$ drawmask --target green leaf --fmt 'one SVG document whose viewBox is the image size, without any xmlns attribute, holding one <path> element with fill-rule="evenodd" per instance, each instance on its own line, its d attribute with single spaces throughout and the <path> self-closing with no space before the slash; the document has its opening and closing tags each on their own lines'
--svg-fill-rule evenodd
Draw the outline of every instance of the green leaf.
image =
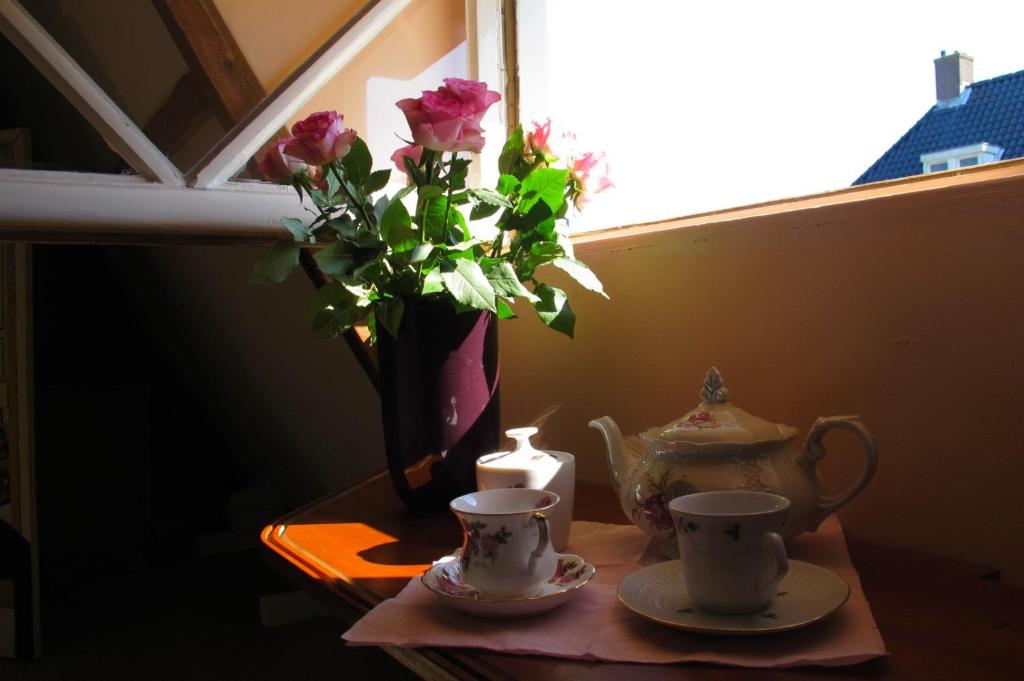
<svg viewBox="0 0 1024 681">
<path fill-rule="evenodd" d="M 419 236 L 413 228 L 411 219 L 402 201 L 392 201 L 384 211 L 381 217 L 380 234 L 396 253 L 402 253 L 414 249 L 420 242 Z"/>
<path fill-rule="evenodd" d="M 407 156 L 403 156 L 402 158 L 408 176 L 412 178 L 415 186 L 420 186 L 426 184 L 426 178 L 413 159 Z M 425 158 L 421 157 L 421 162 L 426 162 Z M 424 150 L 424 157 L 427 153 L 427 150 Z"/>
<path fill-rule="evenodd" d="M 472 260 L 459 260 L 452 271 L 440 273 L 446 288 L 457 302 L 475 309 L 496 312 L 494 290 L 478 264 Z"/>
<path fill-rule="evenodd" d="M 521 184 L 519 180 L 515 176 L 507 174 L 502 174 L 499 178 L 497 187 L 497 191 L 503 195 L 507 196 L 514 193 L 518 192 Z"/>
<path fill-rule="evenodd" d="M 533 292 L 540 298 L 540 302 L 535 304 L 535 308 L 540 318 L 547 326 L 572 338 L 574 333 L 575 315 L 570 306 L 566 295 L 562 290 L 540 283 Z"/>
<path fill-rule="evenodd" d="M 439 293 L 444 290 L 444 281 L 440 272 L 435 269 L 425 270 L 423 283 L 421 289 L 421 295 L 425 296 L 430 294 Z"/>
<path fill-rule="evenodd" d="M 344 168 L 346 175 L 350 182 L 357 186 L 364 186 L 369 176 L 372 166 L 372 158 L 368 149 L 364 141 L 360 138 L 356 137 L 353 142 L 348 153 L 342 160 L 342 164 Z"/>
<path fill-rule="evenodd" d="M 326 194 L 320 190 L 315 188 L 311 188 L 307 191 L 317 207 L 327 207 L 329 204 Z"/>
<path fill-rule="evenodd" d="M 497 212 L 500 208 L 499 206 L 490 204 L 480 203 L 472 207 L 470 214 L 470 220 L 479 220 L 490 216 Z"/>
<path fill-rule="evenodd" d="M 454 245 L 473 239 L 464 216 L 457 207 L 453 205 L 449 212 L 449 243 Z"/>
<path fill-rule="evenodd" d="M 539 241 L 531 245 L 529 254 L 526 261 L 527 267 L 531 272 L 541 266 L 552 262 L 556 259 L 564 256 L 564 251 L 561 246 L 554 242 L 546 241 Z"/>
<path fill-rule="evenodd" d="M 520 189 L 521 199 L 516 209 L 520 213 L 528 213 L 539 201 L 545 203 L 550 209 L 552 214 L 556 214 L 565 202 L 565 188 L 570 172 L 566 169 L 540 167 L 535 169 L 523 179 Z"/>
<path fill-rule="evenodd" d="M 539 201 L 525 214 L 516 213 L 507 213 L 508 221 L 500 226 L 504 229 L 524 232 L 541 228 L 546 233 L 554 231 L 554 221 L 551 210 L 546 203 Z M 505 221 L 505 216 L 501 219 Z"/>
<path fill-rule="evenodd" d="M 292 271 L 299 265 L 300 244 L 294 241 L 278 241 L 257 259 L 249 281 L 256 283 L 279 283 L 285 280 Z"/>
<path fill-rule="evenodd" d="M 521 160 L 525 151 L 525 140 L 522 125 L 519 125 L 509 136 L 500 154 L 498 163 L 499 173 L 512 175 L 517 162 Z"/>
<path fill-rule="evenodd" d="M 364 186 L 364 192 L 368 194 L 381 190 L 389 183 L 392 172 L 391 169 L 385 169 L 372 172 L 367 179 Z"/>
<path fill-rule="evenodd" d="M 486 276 L 496 294 L 511 298 L 518 297 L 524 297 L 533 302 L 538 302 L 539 298 L 527 289 L 520 281 L 513 266 L 508 261 L 502 261 L 497 265 L 485 270 Z"/>
<path fill-rule="evenodd" d="M 323 310 L 319 310 L 313 317 L 311 324 L 313 335 L 320 338 L 333 338 L 342 333 L 339 320 L 331 311 Z"/>
<path fill-rule="evenodd" d="M 399 201 L 405 198 L 409 194 L 416 189 L 415 185 L 410 184 L 404 187 L 395 193 L 391 200 L 394 201 Z"/>
<path fill-rule="evenodd" d="M 424 231 L 427 240 L 434 243 L 446 243 L 447 236 L 445 233 L 445 217 L 447 206 L 447 200 L 442 196 L 436 196 L 427 202 L 423 210 L 421 227 Z"/>
<path fill-rule="evenodd" d="M 428 184 L 418 188 L 418 196 L 420 201 L 427 201 L 440 196 L 444 193 L 441 187 L 432 184 Z"/>
<path fill-rule="evenodd" d="M 606 298 L 609 298 L 604 291 L 602 283 L 588 266 L 582 262 L 569 257 L 559 257 L 551 260 L 551 264 L 560 269 L 568 274 L 582 286 L 587 289 L 600 294 Z"/>
<path fill-rule="evenodd" d="M 493 190 L 482 188 L 478 188 L 468 190 L 469 195 L 475 198 L 480 202 L 497 206 L 508 208 L 512 208 L 513 206 L 510 200 L 500 193 Z"/>
<path fill-rule="evenodd" d="M 392 337 L 397 338 L 399 329 L 404 311 L 404 302 L 402 298 L 392 298 L 375 305 L 374 313 L 376 321 L 392 335 Z"/>
<path fill-rule="evenodd" d="M 357 231 L 357 227 L 350 216 L 345 213 L 327 220 L 326 224 L 341 236 L 347 238 L 352 238 L 356 236 Z"/>
<path fill-rule="evenodd" d="M 326 197 L 326 203 L 330 203 L 338 193 L 341 187 L 341 185 L 336 175 L 332 172 L 328 172 L 326 176 L 328 187 Z"/>
<path fill-rule="evenodd" d="M 342 307 L 336 306 L 331 310 L 324 309 L 315 314 L 312 323 L 312 330 L 315 336 L 330 338 L 339 335 L 357 323 L 364 314 L 363 310 L 354 306 Z"/>
<path fill-rule="evenodd" d="M 412 264 L 416 264 L 425 261 L 430 255 L 434 249 L 433 244 L 417 244 L 412 250 L 409 262 Z"/>
<path fill-rule="evenodd" d="M 335 306 L 344 301 L 349 305 L 351 304 L 352 295 L 342 283 L 338 282 L 330 282 L 319 289 L 315 292 L 311 300 L 306 314 L 308 319 L 312 321 L 316 318 L 318 313 L 324 310 L 329 306 Z"/>
<path fill-rule="evenodd" d="M 468 173 L 469 161 L 468 159 L 457 158 L 450 164 L 449 173 L 445 178 L 449 186 L 455 189 L 463 189 L 465 186 L 466 178 Z"/>
<path fill-rule="evenodd" d="M 335 278 L 343 278 L 348 276 L 354 268 L 356 259 L 353 247 L 342 241 L 337 241 L 318 251 L 314 256 L 315 261 L 323 273 Z"/>
<path fill-rule="evenodd" d="M 295 241 L 299 242 L 303 242 L 307 239 L 309 232 L 307 225 L 300 220 L 295 218 L 284 218 L 280 220 L 280 224 L 292 234 Z"/>
<path fill-rule="evenodd" d="M 505 300 L 498 298 L 496 302 L 497 315 L 499 319 L 512 319 L 517 317 L 510 306 Z"/>
</svg>

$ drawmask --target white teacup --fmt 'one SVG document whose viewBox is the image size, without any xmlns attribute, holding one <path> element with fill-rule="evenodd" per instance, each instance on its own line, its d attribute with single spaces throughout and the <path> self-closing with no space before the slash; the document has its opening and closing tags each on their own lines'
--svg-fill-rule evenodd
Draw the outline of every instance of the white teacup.
<svg viewBox="0 0 1024 681">
<path fill-rule="evenodd" d="M 676 527 L 684 578 L 688 594 L 694 603 L 704 610 L 721 613 L 748 613 L 764 609 L 776 594 L 777 586 L 789 568 L 782 533 L 790 503 L 785 497 L 768 493 L 736 490 L 695 493 L 672 499 L 669 506 Z"/>
<path fill-rule="evenodd" d="M 529 593 L 554 574 L 556 557 L 551 541 L 548 515 L 559 500 L 558 494 L 543 490 L 515 488 L 486 490 L 464 495 L 453 500 L 449 505 L 462 525 L 464 534 L 460 565 L 464 581 L 487 593 L 497 595 L 520 595 Z"/>
</svg>

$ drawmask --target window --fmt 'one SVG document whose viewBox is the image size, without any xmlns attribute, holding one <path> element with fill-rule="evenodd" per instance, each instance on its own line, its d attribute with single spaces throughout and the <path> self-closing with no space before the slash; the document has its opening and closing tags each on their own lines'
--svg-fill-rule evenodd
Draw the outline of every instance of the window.
<svg viewBox="0 0 1024 681">
<path fill-rule="evenodd" d="M 1017 43 L 993 34 L 988 23 L 963 22 L 962 5 L 949 1 L 890 3 L 872 0 L 854 5 L 807 2 L 640 3 L 636 11 L 623 12 L 621 3 L 588 0 L 528 1 L 518 2 L 518 43 L 522 122 L 550 116 L 576 132 L 579 143 L 606 152 L 616 190 L 600 195 L 573 225 L 588 229 L 635 224 L 848 187 L 908 131 L 937 101 L 932 61 L 943 50 L 963 49 L 975 56 L 974 77 L 979 81 L 1024 69 Z M 1007 4 L 987 1 L 970 10 L 977 16 L 1009 18 Z M 1009 10 L 1015 21 L 1024 21 L 1024 3 Z M 752 163 L 751 158 L 771 158 L 771 164 Z"/>
<path fill-rule="evenodd" d="M 1001 160 L 1005 150 L 999 146 L 983 142 L 983 143 L 943 150 L 921 155 L 921 162 L 925 173 L 936 172 L 979 165 Z"/>
</svg>

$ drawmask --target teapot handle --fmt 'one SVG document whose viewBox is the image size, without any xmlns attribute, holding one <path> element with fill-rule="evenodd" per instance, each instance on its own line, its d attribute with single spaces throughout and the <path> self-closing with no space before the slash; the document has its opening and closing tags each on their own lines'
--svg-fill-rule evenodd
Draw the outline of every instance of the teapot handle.
<svg viewBox="0 0 1024 681">
<path fill-rule="evenodd" d="M 799 463 L 810 478 L 816 479 L 816 463 L 827 454 L 822 438 L 829 431 L 835 429 L 845 430 L 854 434 L 863 446 L 865 459 L 864 466 L 854 484 L 847 491 L 837 496 L 818 499 L 814 529 L 829 515 L 834 512 L 851 500 L 871 481 L 877 466 L 877 447 L 871 435 L 859 420 L 859 416 L 833 416 L 818 418 L 808 434 L 804 447 L 803 455 Z"/>
</svg>

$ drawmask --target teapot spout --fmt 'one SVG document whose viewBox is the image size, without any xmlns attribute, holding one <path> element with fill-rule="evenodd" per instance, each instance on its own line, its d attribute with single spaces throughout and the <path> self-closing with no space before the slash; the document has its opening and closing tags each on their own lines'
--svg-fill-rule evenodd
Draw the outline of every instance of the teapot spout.
<svg viewBox="0 0 1024 681">
<path fill-rule="evenodd" d="M 636 455 L 627 445 L 617 424 L 608 415 L 589 422 L 589 426 L 601 432 L 605 439 L 607 448 L 607 457 L 612 485 L 617 496 L 619 496 L 622 483 L 636 461 Z"/>
</svg>

